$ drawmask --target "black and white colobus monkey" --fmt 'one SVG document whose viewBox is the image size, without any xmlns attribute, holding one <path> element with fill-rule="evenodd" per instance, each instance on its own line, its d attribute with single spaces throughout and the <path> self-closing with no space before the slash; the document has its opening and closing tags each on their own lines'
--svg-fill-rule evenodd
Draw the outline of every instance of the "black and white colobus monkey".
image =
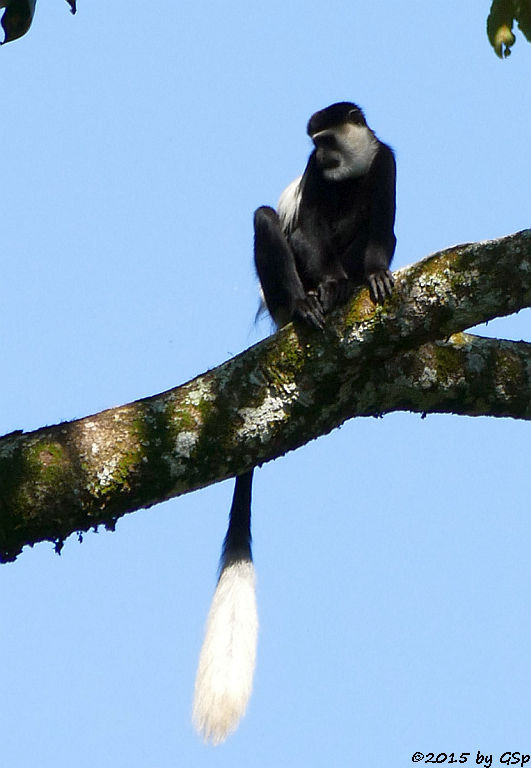
<svg viewBox="0 0 531 768">
<path fill-rule="evenodd" d="M 292 182 L 281 195 L 277 211 L 264 205 L 254 213 L 255 262 L 266 306 L 278 328 L 294 318 L 318 329 L 323 329 L 326 314 L 349 297 L 355 286 L 367 282 L 373 302 L 381 302 L 392 293 L 393 279 L 389 267 L 395 248 L 395 162 L 392 150 L 378 139 L 366 123 L 362 110 L 352 102 L 340 102 L 316 112 L 310 119 L 306 129 L 314 145 L 303 175 Z M 235 729 L 246 708 L 252 687 L 258 627 L 251 548 L 250 518 L 252 470 L 237 477 L 227 533 L 220 562 L 220 576 L 210 611 L 196 679 L 193 719 L 206 741 L 220 743 Z"/>
</svg>

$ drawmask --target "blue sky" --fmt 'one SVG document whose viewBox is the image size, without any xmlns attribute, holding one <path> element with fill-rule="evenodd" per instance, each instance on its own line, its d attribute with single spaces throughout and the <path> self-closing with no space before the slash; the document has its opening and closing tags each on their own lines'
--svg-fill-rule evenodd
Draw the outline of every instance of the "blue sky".
<svg viewBox="0 0 531 768">
<path fill-rule="evenodd" d="M 40 3 L 29 35 L 0 49 L 2 87 L 2 279 L 0 283 L 0 433 L 73 419 L 170 388 L 234 355 L 269 332 L 268 322 L 253 325 L 258 291 L 252 265 L 252 212 L 259 204 L 274 204 L 283 188 L 303 169 L 309 149 L 304 127 L 311 112 L 339 99 L 359 102 L 376 133 L 395 148 L 398 168 L 397 268 L 448 245 L 506 235 L 530 225 L 529 79 L 531 48 L 520 35 L 509 61 L 496 59 L 484 32 L 489 3 L 289 2 L 210 4 L 200 2 L 104 4 L 79 0 L 76 18 L 64 2 Z M 249 710 L 237 733 L 221 748 L 204 747 L 189 724 L 194 675 L 233 486 L 228 482 L 123 518 L 114 533 L 88 534 L 81 545 L 71 536 L 59 557 L 44 543 L 0 569 L 1 756 L 8 768 L 154 768 L 250 765 L 257 766 L 409 766 L 414 751 L 492 753 L 495 761 L 505 750 L 531 751 L 531 534 L 528 424 L 505 420 L 392 414 L 381 420 L 357 420 L 258 471 L 255 482 L 253 526 L 261 626 L 255 687 Z M 530 339 L 528 311 L 481 329 L 490 335 Z"/>
</svg>

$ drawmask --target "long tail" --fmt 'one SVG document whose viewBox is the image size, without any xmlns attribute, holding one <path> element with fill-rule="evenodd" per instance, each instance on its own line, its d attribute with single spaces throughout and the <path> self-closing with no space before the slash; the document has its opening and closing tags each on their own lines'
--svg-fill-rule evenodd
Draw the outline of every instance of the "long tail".
<svg viewBox="0 0 531 768">
<path fill-rule="evenodd" d="M 206 741 L 218 744 L 224 741 L 229 734 L 235 730 L 246 709 L 251 693 L 256 655 L 258 623 L 255 592 L 255 575 L 252 561 L 250 525 L 252 476 L 252 471 L 237 477 L 230 515 L 229 527 L 224 541 L 220 565 L 220 575 L 207 620 L 204 642 L 201 650 L 196 678 L 193 711 L 193 721 L 196 728 Z"/>
</svg>

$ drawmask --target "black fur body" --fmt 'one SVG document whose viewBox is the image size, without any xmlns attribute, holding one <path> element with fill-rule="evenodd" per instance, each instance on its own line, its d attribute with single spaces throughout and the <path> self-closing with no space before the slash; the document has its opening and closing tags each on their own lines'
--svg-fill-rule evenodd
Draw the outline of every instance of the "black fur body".
<svg viewBox="0 0 531 768">
<path fill-rule="evenodd" d="M 341 103 L 316 113 L 308 123 L 308 132 L 316 144 L 301 178 L 290 185 L 279 200 L 278 212 L 266 205 L 255 211 L 255 262 L 266 305 L 278 326 L 296 317 L 314 326 L 323 327 L 325 314 L 347 299 L 355 286 L 368 282 L 373 301 L 382 301 L 391 293 L 393 283 L 389 268 L 395 249 L 396 239 L 394 234 L 396 169 L 394 156 L 390 147 L 377 139 L 367 125 L 360 109 L 351 103 Z M 341 140 L 347 146 L 343 154 L 343 169 L 331 166 L 330 156 L 342 154 Z M 352 130 L 352 136 L 342 137 L 343 125 Z M 359 160 L 355 160 L 356 142 L 359 146 Z"/>
</svg>

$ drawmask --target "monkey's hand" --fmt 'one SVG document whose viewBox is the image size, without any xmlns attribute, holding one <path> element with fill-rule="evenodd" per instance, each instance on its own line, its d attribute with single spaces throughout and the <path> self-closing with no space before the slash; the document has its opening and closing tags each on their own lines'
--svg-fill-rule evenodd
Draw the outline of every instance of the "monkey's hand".
<svg viewBox="0 0 531 768">
<path fill-rule="evenodd" d="M 386 269 L 380 269 L 370 272 L 367 276 L 367 280 L 371 297 L 374 303 L 381 303 L 387 298 L 391 296 L 394 283 L 394 279 L 390 270 Z"/>
<path fill-rule="evenodd" d="M 317 293 L 309 290 L 305 297 L 295 301 L 295 306 L 293 312 L 293 318 L 301 320 L 306 324 L 316 329 L 323 330 L 325 321 L 323 309 L 319 300 Z"/>
<path fill-rule="evenodd" d="M 347 277 L 334 278 L 328 277 L 320 283 L 317 290 L 317 294 L 324 313 L 328 313 L 337 306 L 346 302 L 351 292 L 351 285 Z"/>
</svg>

